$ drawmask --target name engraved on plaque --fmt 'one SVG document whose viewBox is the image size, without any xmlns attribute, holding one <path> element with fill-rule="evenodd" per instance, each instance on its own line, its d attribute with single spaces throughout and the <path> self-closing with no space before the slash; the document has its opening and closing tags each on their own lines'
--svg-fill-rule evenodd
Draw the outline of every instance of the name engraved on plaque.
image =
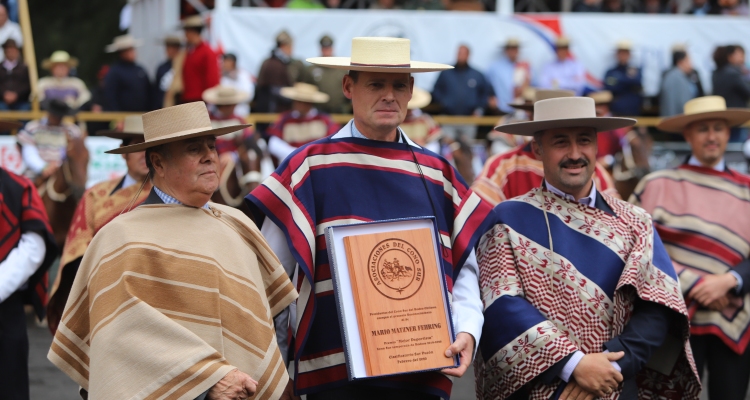
<svg viewBox="0 0 750 400">
<path fill-rule="evenodd" d="M 390 374 L 453 366 L 454 360 L 443 355 L 450 343 L 450 333 L 449 322 L 444 304 L 443 291 L 430 228 L 410 230 L 353 236 L 344 238 L 357 313 L 361 340 L 368 376 Z"/>
</svg>

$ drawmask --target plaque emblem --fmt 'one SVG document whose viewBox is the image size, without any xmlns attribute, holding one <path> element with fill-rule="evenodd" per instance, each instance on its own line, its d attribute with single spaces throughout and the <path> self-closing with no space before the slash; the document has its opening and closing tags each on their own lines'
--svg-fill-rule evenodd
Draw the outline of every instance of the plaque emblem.
<svg viewBox="0 0 750 400">
<path fill-rule="evenodd" d="M 368 259 L 368 273 L 370 281 L 379 293 L 388 298 L 398 300 L 406 299 L 417 293 L 421 288 L 424 278 L 424 263 L 422 257 L 414 246 L 403 239 L 393 239 L 382 240 L 372 250 Z"/>
</svg>

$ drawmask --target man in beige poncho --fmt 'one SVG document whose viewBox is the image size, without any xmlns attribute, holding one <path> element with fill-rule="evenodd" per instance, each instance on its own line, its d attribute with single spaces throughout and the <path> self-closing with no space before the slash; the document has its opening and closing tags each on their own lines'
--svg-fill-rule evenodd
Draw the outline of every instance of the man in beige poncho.
<svg viewBox="0 0 750 400">
<path fill-rule="evenodd" d="M 201 101 L 159 110 L 143 115 L 145 142 L 116 149 L 110 153 L 125 153 L 145 150 L 154 189 L 142 206 L 116 218 L 97 233 L 84 255 L 50 351 L 47 357 L 82 387 L 91 399 L 216 399 L 279 398 L 289 377 L 277 347 L 272 318 L 298 296 L 284 270 L 253 223 L 237 210 L 208 202 L 218 185 L 218 159 L 214 137 L 245 128 L 241 125 L 212 129 L 207 109 Z"/>
</svg>

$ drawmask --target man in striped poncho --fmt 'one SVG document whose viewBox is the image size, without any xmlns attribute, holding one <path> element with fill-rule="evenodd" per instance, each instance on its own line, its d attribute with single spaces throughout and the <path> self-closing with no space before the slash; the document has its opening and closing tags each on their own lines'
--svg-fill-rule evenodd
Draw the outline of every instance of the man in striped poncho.
<svg viewBox="0 0 750 400">
<path fill-rule="evenodd" d="M 446 160 L 414 143 L 398 127 L 404 120 L 413 87 L 411 73 L 443 70 L 451 66 L 409 60 L 409 40 L 389 38 L 354 38 L 352 45 L 352 57 L 325 57 L 307 60 L 313 64 L 350 71 L 343 81 L 343 91 L 352 101 L 354 118 L 337 133 L 301 147 L 282 162 L 276 172 L 248 196 L 248 204 L 257 212 L 260 229 L 302 294 L 291 310 L 290 324 L 277 320 L 277 334 L 282 335 L 290 325 L 294 335 L 290 357 L 294 371 L 293 383 L 283 399 L 306 393 L 308 400 L 333 399 L 431 399 L 450 397 L 452 382 L 446 375 L 461 376 L 472 360 L 483 322 L 473 247 L 478 239 L 490 207 L 468 188 L 457 172 Z M 446 351 L 446 356 L 460 355 L 460 367 L 439 372 L 416 373 L 387 378 L 368 379 L 358 383 L 348 382 L 339 321 L 334 300 L 324 229 L 329 226 L 361 222 L 422 216 L 436 216 L 442 240 L 441 259 L 452 301 L 456 340 Z"/>
<path fill-rule="evenodd" d="M 750 109 L 727 109 L 723 98 L 716 96 L 706 96 L 689 101 L 684 107 L 684 114 L 663 120 L 658 126 L 660 130 L 683 134 L 692 149 L 692 155 L 679 167 L 656 172 L 646 176 L 639 184 L 630 200 L 652 214 L 655 226 L 677 271 L 691 320 L 691 343 L 698 371 L 702 373 L 705 365 L 709 371 L 709 399 L 745 399 L 750 377 L 750 352 L 747 347 L 750 340 L 750 178 L 727 167 L 724 154 L 730 135 L 730 128 L 750 120 Z"/>
</svg>

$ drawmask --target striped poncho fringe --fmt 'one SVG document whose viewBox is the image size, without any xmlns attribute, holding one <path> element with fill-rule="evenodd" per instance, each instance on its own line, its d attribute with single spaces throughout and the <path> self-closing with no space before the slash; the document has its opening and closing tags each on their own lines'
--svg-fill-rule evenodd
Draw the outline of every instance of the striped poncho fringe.
<svg viewBox="0 0 750 400">
<path fill-rule="evenodd" d="M 288 381 L 288 375 L 277 346 L 272 317 L 282 310 L 296 298 L 296 293 L 283 268 L 251 221 L 237 210 L 209 203 L 211 210 L 175 205 L 145 205 L 116 218 L 98 232 L 85 253 L 48 355 L 49 360 L 68 375 L 95 399 L 195 399 L 235 368 L 259 381 L 254 399 L 275 399 L 280 397 Z"/>
<path fill-rule="evenodd" d="M 543 189 L 534 189 L 526 195 L 502 203 L 496 208 L 497 224 L 481 238 L 479 245 L 478 256 L 485 321 L 476 363 L 477 397 L 481 399 L 505 399 L 526 385 L 530 399 L 549 400 L 564 383 L 558 377 L 549 385 L 535 378 L 577 349 L 587 354 L 602 352 L 604 343 L 622 332 L 629 319 L 636 298 L 662 305 L 682 316 L 681 323 L 672 325 L 673 333 L 684 345 L 670 377 L 646 368 L 636 377 L 640 399 L 663 398 L 698 399 L 700 384 L 689 345 L 687 311 L 678 289 L 677 276 L 661 243 L 654 234 L 650 218 L 643 210 L 606 195 L 601 196 L 616 215 L 586 205 L 570 202 Z M 545 212 L 547 212 L 554 250 L 551 254 Z M 621 391 L 615 390 L 607 399 L 618 399 Z"/>
<path fill-rule="evenodd" d="M 750 177 L 728 169 L 723 172 L 701 167 L 683 165 L 677 168 L 659 171 L 649 175 L 640 182 L 630 201 L 644 208 L 653 215 L 655 225 L 679 275 L 682 290 L 685 295 L 706 275 L 726 273 L 741 262 L 750 258 Z M 698 302 L 686 299 L 691 318 L 691 333 L 697 335 L 715 335 L 737 354 L 744 354 L 750 341 L 750 293 L 740 297 L 733 296 L 730 305 L 722 311 L 713 311 L 703 307 Z"/>
<path fill-rule="evenodd" d="M 419 161 L 436 210 L 442 245 L 442 261 L 449 290 L 452 291 L 453 281 L 480 236 L 491 208 L 470 190 L 454 169 L 446 160 L 424 149 L 413 147 L 414 157 L 407 143 L 392 143 L 336 135 L 313 142 L 299 149 L 284 161 L 276 172 L 248 196 L 248 203 L 258 214 L 258 223 L 266 216 L 282 229 L 299 267 L 297 314 L 295 343 L 294 377 L 297 394 L 311 393 L 345 384 L 348 378 L 333 290 L 324 234 L 324 229 L 329 226 L 371 221 L 433 215 L 429 199 L 413 157 Z M 369 384 L 408 389 L 449 397 L 452 382 L 442 374 L 433 372 L 407 375 L 385 379 L 368 380 Z M 351 129 L 349 124 L 341 130 Z"/>
</svg>

